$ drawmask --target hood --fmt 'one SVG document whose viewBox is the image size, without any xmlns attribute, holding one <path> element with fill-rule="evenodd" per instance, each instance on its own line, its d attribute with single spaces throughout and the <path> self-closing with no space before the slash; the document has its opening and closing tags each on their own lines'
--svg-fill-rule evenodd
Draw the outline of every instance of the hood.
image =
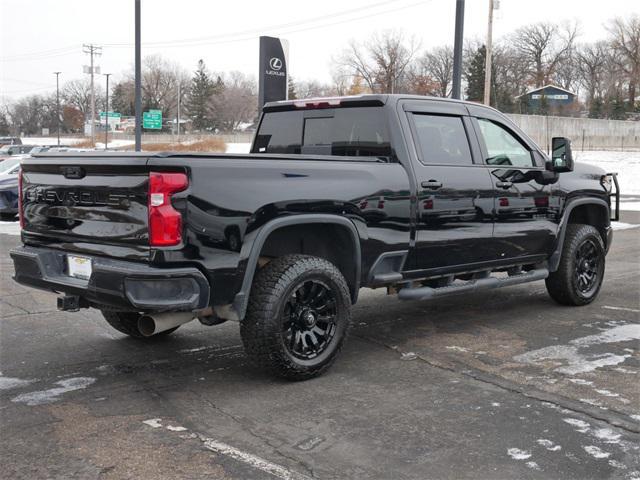
<svg viewBox="0 0 640 480">
<path fill-rule="evenodd" d="M 18 176 L 16 175 L 0 175 L 0 190 L 12 189 L 18 187 Z"/>
</svg>

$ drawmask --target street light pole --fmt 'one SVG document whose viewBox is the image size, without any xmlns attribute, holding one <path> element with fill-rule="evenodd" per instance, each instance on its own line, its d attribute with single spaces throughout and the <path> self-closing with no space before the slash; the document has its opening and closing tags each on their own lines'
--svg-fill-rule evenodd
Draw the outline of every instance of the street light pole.
<svg viewBox="0 0 640 480">
<path fill-rule="evenodd" d="M 465 0 L 456 0 L 455 32 L 454 49 L 452 89 L 452 98 L 457 99 L 461 99 L 461 85 L 462 63 L 463 36 Z"/>
<path fill-rule="evenodd" d="M 109 73 L 103 74 L 106 78 L 106 95 L 105 118 L 105 150 L 107 150 L 108 142 L 109 120 L 109 77 L 113 74 Z"/>
<path fill-rule="evenodd" d="M 488 22 L 487 37 L 485 49 L 486 49 L 485 66 L 484 95 L 484 99 L 483 103 L 486 105 L 490 105 L 492 62 L 492 36 L 493 20 L 494 0 L 489 0 L 489 11 Z"/>
<path fill-rule="evenodd" d="M 142 116 L 141 89 L 141 18 L 141 0 L 135 0 L 135 151 L 141 151 Z"/>
<path fill-rule="evenodd" d="M 57 146 L 60 147 L 60 118 L 59 87 L 59 75 L 62 73 L 58 71 L 57 72 L 53 72 L 56 76 L 56 116 L 57 138 Z"/>
</svg>

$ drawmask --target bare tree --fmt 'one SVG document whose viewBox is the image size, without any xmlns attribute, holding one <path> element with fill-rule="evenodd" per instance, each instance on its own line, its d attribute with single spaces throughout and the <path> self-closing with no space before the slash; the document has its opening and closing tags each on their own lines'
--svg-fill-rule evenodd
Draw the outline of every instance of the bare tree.
<svg viewBox="0 0 640 480">
<path fill-rule="evenodd" d="M 561 62 L 565 61 L 571 51 L 578 32 L 577 24 L 566 24 L 561 27 L 555 24 L 545 23 L 538 23 L 519 28 L 511 37 L 510 41 L 522 59 L 529 70 L 530 79 L 535 87 L 541 87 L 548 83 Z"/>
<path fill-rule="evenodd" d="M 640 85 L 640 15 L 634 14 L 625 20 L 619 17 L 614 19 L 609 23 L 608 28 L 611 38 L 611 46 L 620 61 L 619 64 L 626 77 L 628 84 L 628 99 L 630 104 L 634 105 L 636 98 L 636 93 L 637 89 Z"/>
<path fill-rule="evenodd" d="M 63 104 L 72 106 L 81 112 L 85 117 L 89 114 L 91 107 L 91 97 L 90 80 L 88 79 L 76 80 L 72 80 L 65 83 L 61 91 L 61 100 Z M 100 105 L 104 96 L 104 93 L 100 85 L 95 85 L 96 99 L 96 105 Z"/>
<path fill-rule="evenodd" d="M 610 60 L 607 42 L 600 41 L 592 44 L 583 44 L 578 47 L 576 51 L 576 56 L 579 74 L 579 81 L 586 91 L 586 97 L 587 107 L 590 108 L 595 98 L 601 98 L 604 96 L 605 80 L 607 73 L 607 65 Z"/>
<path fill-rule="evenodd" d="M 449 96 L 453 73 L 453 48 L 449 45 L 437 47 L 430 51 L 428 51 L 419 59 L 418 63 L 424 74 L 429 75 L 437 85 L 437 90 L 433 93 L 443 98 Z"/>
<path fill-rule="evenodd" d="M 361 77 L 373 93 L 396 93 L 402 91 L 403 83 L 406 77 L 407 70 L 418 49 L 418 45 L 414 38 L 406 39 L 403 33 L 395 31 L 386 31 L 381 33 L 375 33 L 370 40 L 361 45 L 352 41 L 347 49 L 339 60 L 339 65 L 354 77 Z"/>
<path fill-rule="evenodd" d="M 237 130 L 242 123 L 250 123 L 254 121 L 257 114 L 257 88 L 255 79 L 237 71 L 228 74 L 223 77 L 223 87 L 221 92 L 214 95 L 210 103 L 212 117 L 223 131 L 232 131 Z"/>
<path fill-rule="evenodd" d="M 163 115 L 168 117 L 174 115 L 177 107 L 179 86 L 186 92 L 190 81 L 189 73 L 182 67 L 176 63 L 168 61 L 157 55 L 145 57 L 143 64 L 142 80 L 143 100 L 143 108 L 147 109 L 151 108 L 163 110 Z"/>
</svg>

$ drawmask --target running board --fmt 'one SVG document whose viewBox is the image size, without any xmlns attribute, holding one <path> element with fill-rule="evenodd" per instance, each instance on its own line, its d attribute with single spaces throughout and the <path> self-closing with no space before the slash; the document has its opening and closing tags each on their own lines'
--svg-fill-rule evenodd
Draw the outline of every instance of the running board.
<svg viewBox="0 0 640 480">
<path fill-rule="evenodd" d="M 398 293 L 398 298 L 402 300 L 425 300 L 489 289 L 515 285 L 546 279 L 550 273 L 546 268 L 542 268 L 503 278 L 490 277 L 471 280 L 467 282 L 459 284 L 436 288 L 429 287 L 407 288 L 401 289 Z"/>
</svg>

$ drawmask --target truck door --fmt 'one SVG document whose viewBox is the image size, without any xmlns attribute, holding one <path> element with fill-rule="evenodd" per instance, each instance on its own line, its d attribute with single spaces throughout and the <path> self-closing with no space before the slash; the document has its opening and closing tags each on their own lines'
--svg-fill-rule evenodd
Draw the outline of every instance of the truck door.
<svg viewBox="0 0 640 480">
<path fill-rule="evenodd" d="M 411 111 L 407 114 L 418 160 L 414 164 L 417 186 L 417 211 L 415 248 L 407 260 L 405 270 L 419 270 L 422 275 L 427 270 L 435 275 L 439 269 L 448 271 L 458 265 L 462 271 L 472 264 L 495 259 L 495 251 L 492 238 L 493 228 L 492 212 L 494 199 L 492 183 L 488 169 L 474 163 L 474 157 L 479 157 L 479 150 L 470 119 L 463 114 L 443 110 Z M 449 104 L 454 108 L 460 106 Z"/>
<path fill-rule="evenodd" d="M 551 179 L 549 173 L 545 169 L 543 156 L 536 150 L 532 148 L 511 128 L 497 118 L 488 118 L 476 117 L 473 121 L 477 130 L 484 161 L 488 168 L 496 196 L 494 236 L 500 259 L 508 259 L 547 254 L 551 248 L 556 234 L 558 210 L 551 192 Z"/>
</svg>

